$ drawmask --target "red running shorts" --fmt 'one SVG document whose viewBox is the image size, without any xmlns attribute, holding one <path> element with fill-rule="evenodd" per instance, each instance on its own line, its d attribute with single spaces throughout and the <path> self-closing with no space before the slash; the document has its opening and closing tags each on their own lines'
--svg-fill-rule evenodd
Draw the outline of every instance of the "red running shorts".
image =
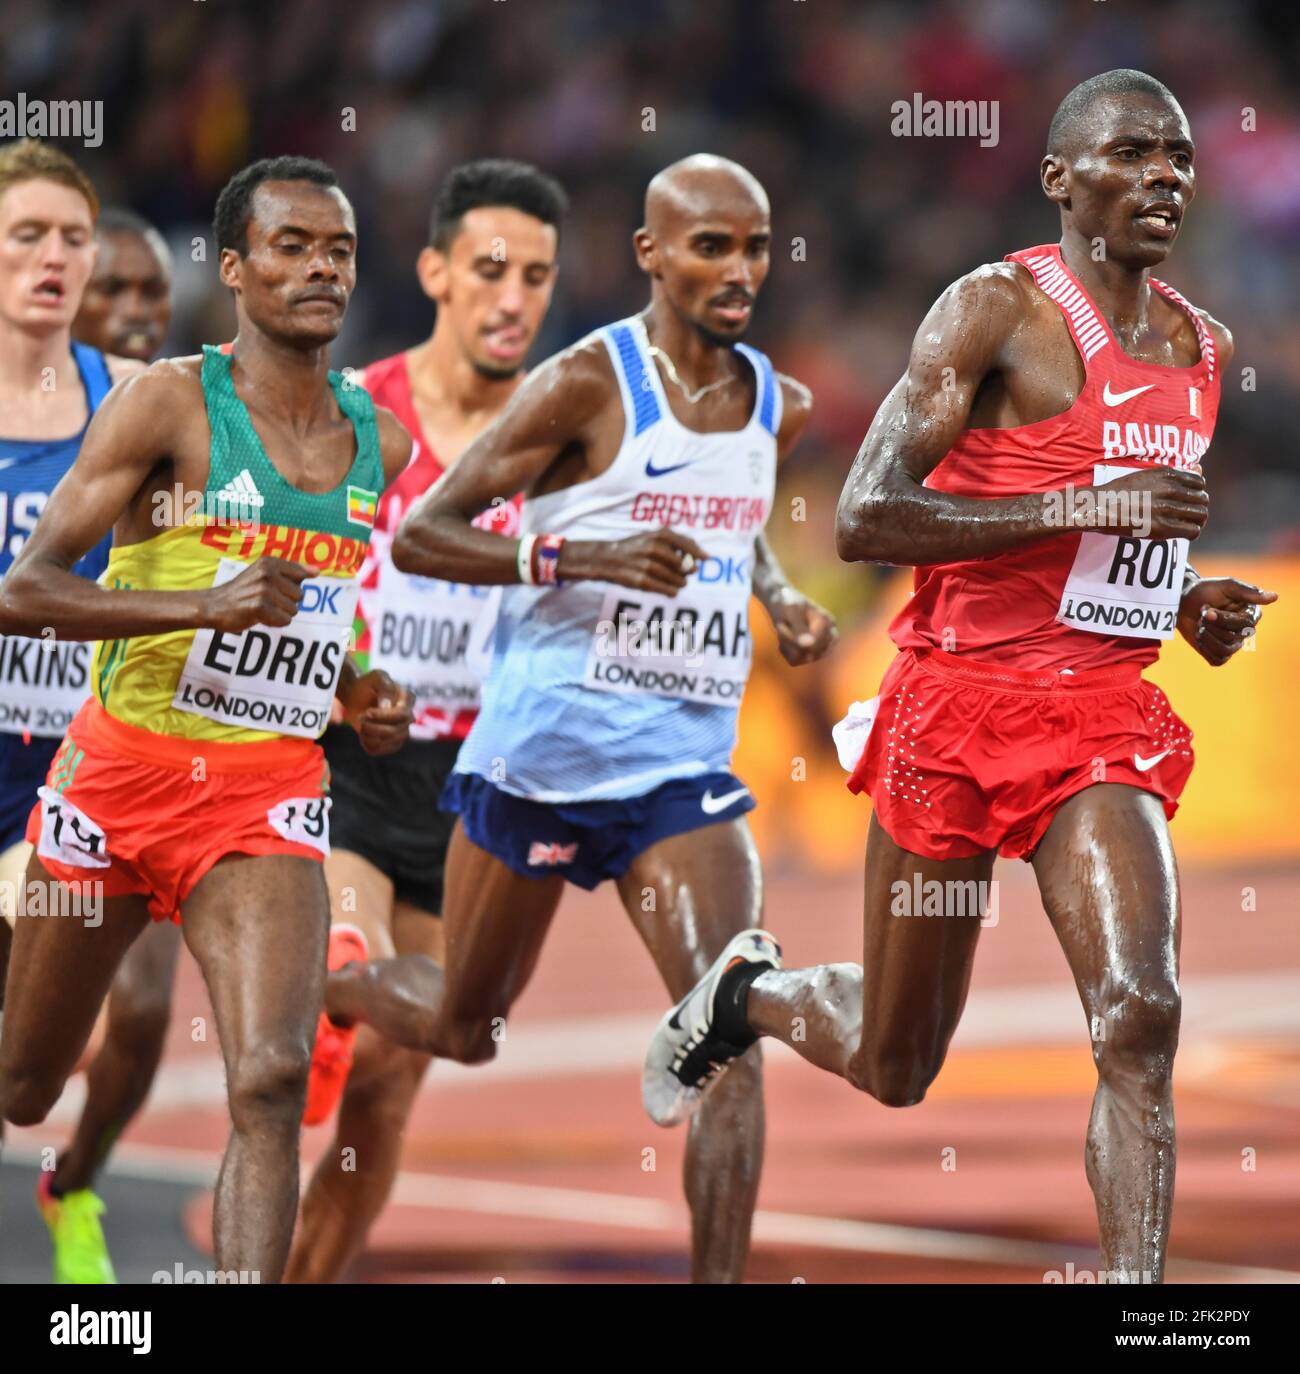
<svg viewBox="0 0 1300 1374">
<path fill-rule="evenodd" d="M 180 921 L 180 907 L 206 872 L 227 854 L 302 856 L 322 862 L 329 851 L 328 767 L 321 749 L 313 741 L 289 738 L 249 743 L 217 743 L 161 735 L 116 720 L 92 698 L 76 713 L 28 820 L 26 835 L 48 872 L 75 890 L 87 882 L 100 882 L 103 897 L 147 893 L 152 919 Z"/>
<path fill-rule="evenodd" d="M 1029 859 L 1063 801 L 1098 782 L 1129 784 L 1157 796 L 1171 819 L 1193 766 L 1192 733 L 1157 686 L 1143 679 L 1135 664 L 1111 670 L 1029 672 L 973 661 L 935 650 L 903 650 L 884 676 L 869 734 L 847 784 L 852 792 L 868 792 L 884 831 L 903 849 L 934 859 L 970 857 L 994 848 L 1005 857 Z"/>
</svg>

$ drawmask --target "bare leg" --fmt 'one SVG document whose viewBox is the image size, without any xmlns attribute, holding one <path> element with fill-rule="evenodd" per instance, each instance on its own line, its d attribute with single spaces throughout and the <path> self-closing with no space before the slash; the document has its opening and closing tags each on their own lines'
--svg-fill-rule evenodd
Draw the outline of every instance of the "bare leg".
<svg viewBox="0 0 1300 1374">
<path fill-rule="evenodd" d="M 16 914 L 15 905 L 19 884 L 23 882 L 28 862 L 32 852 L 32 846 L 25 841 L 19 841 L 0 852 L 0 1013 L 4 1006 L 4 993 Z"/>
<path fill-rule="evenodd" d="M 52 1182 L 58 1194 L 92 1186 L 98 1172 L 121 1133 L 144 1104 L 160 1062 L 170 1017 L 173 982 L 181 940 L 180 928 L 170 921 L 153 923 L 138 938 L 122 960 L 109 993 L 106 1039 L 87 1071 L 87 1096 L 71 1146 L 59 1159 Z"/>
<path fill-rule="evenodd" d="M 0 1012 L 3 1008 L 3 995 L 13 923 L 16 918 L 16 898 L 25 883 L 28 864 L 34 851 L 34 846 L 25 840 L 12 845 L 0 855 L 0 914 L 4 919 L 0 923 Z M 101 1004 L 93 1029 L 72 1071 L 73 1074 L 84 1072 L 103 1046 L 108 1022 L 107 1002 Z"/>
<path fill-rule="evenodd" d="M 0 1013 L 4 1011 L 5 999 L 5 989 L 13 939 L 13 927 L 9 919 L 0 919 Z"/>
<path fill-rule="evenodd" d="M 303 1202 L 302 1215 L 286 1272 L 286 1282 L 323 1283 L 336 1281 L 363 1246 L 370 1228 L 385 1206 L 399 1168 L 407 1118 L 431 1057 L 393 1044 L 365 1025 L 357 1035 L 353 1065 L 344 1090 L 334 1140 L 317 1165 Z M 362 912 L 372 957 L 416 954 L 440 964 L 444 955 L 441 920 L 404 903 L 393 904 L 392 882 L 359 855 L 335 850 L 326 864 L 335 919 L 356 921 Z M 356 894 L 356 916 L 340 910 L 340 887 L 349 885 Z"/>
<path fill-rule="evenodd" d="M 232 1129 L 216 1184 L 214 1239 L 218 1269 L 257 1272 L 262 1282 L 279 1282 L 287 1258 L 298 1202 L 299 1134 L 314 1035 L 322 999 L 329 914 L 328 896 L 319 863 L 289 855 L 258 856 L 230 855 L 214 866 L 197 885 L 183 908 L 185 937 L 206 978 L 225 1064 Z"/>
<path fill-rule="evenodd" d="M 734 935 L 761 922 L 762 870 L 746 821 L 738 819 L 667 838 L 640 854 L 618 884 L 623 903 L 651 954 L 673 1000 L 678 1001 L 705 972 Z M 684 1172 L 686 1196 L 692 1213 L 692 1275 L 694 1282 L 740 1282 L 748 1256 L 752 1219 L 761 1174 L 765 1129 L 760 1050 L 757 1044 L 735 1062 L 705 1100 L 690 1126 Z"/>
<path fill-rule="evenodd" d="M 918 1104 L 941 1068 L 966 999 L 981 920 L 970 895 L 987 891 L 995 856 L 992 850 L 970 859 L 933 860 L 900 848 L 872 816 L 868 837 L 864 900 L 864 964 L 840 964 L 762 973 L 750 987 L 747 1014 L 752 1030 L 784 1041 L 810 1062 L 838 1075 L 890 1107 Z M 934 916 L 912 911 L 916 893 L 935 881 L 943 893 L 961 893 L 961 905 Z"/>
<path fill-rule="evenodd" d="M 79 917 L 19 915 L 14 928 L 6 988 L 4 1036 L 0 1043 L 0 1117 L 22 1126 L 41 1122 L 59 1097 L 83 1050 L 121 958 L 148 921 L 147 898 L 134 895 L 103 899 L 100 923 L 92 926 Z M 60 886 L 34 855 L 27 866 L 26 885 L 43 884 L 46 893 L 54 894 Z"/>
<path fill-rule="evenodd" d="M 1044 905 L 1069 962 L 1089 1023 L 1098 1078 L 1087 1138 L 1086 1171 L 1097 1205 L 1103 1268 L 1133 1281 L 1162 1282 L 1174 1190 L 1175 1154 L 1172 1072 L 1179 1030 L 1178 954 L 1180 907 L 1176 864 L 1162 807 L 1154 797 L 1130 786 L 1102 783 L 1075 795 L 1058 810 L 1033 860 Z"/>
<path fill-rule="evenodd" d="M 506 1015 L 530 977 L 563 890 L 564 879 L 553 875 L 537 879 L 521 877 L 468 839 L 458 821 L 449 846 L 443 912 L 447 962 L 444 970 L 428 957 L 416 954 L 345 967 L 328 978 L 325 1008 L 340 1023 L 359 1020 L 406 1048 L 470 1064 L 491 1059 Z"/>
</svg>

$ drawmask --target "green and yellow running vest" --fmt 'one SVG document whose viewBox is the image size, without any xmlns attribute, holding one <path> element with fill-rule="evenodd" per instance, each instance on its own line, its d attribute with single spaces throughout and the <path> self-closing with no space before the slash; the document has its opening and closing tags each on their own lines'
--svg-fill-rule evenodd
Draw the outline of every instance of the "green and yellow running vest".
<svg viewBox="0 0 1300 1374">
<path fill-rule="evenodd" d="M 307 493 L 291 485 L 272 464 L 232 383 L 230 356 L 205 345 L 200 377 L 211 431 L 210 468 L 201 503 L 194 492 L 186 501 L 195 508 L 171 515 L 171 526 L 146 541 L 111 550 L 101 584 L 112 589 L 195 590 L 223 584 L 266 555 L 297 562 L 311 570 L 298 612 L 287 627 L 256 626 L 237 633 L 193 629 L 98 643 L 93 668 L 93 694 L 110 715 L 131 725 L 173 737 L 235 743 L 261 741 L 278 736 L 318 737 L 328 724 L 333 697 L 353 629 L 358 583 L 384 482 L 374 405 L 365 390 L 330 371 L 329 383 L 356 436 L 356 456 L 344 479 L 331 492 Z"/>
</svg>

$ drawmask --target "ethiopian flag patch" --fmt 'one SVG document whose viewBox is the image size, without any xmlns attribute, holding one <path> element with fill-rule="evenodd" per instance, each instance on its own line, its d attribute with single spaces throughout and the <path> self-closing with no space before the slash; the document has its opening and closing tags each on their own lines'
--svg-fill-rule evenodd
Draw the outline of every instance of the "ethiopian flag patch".
<svg viewBox="0 0 1300 1374">
<path fill-rule="evenodd" d="M 374 528 L 378 502 L 378 494 L 349 484 L 347 491 L 347 517 L 350 522 Z"/>
</svg>

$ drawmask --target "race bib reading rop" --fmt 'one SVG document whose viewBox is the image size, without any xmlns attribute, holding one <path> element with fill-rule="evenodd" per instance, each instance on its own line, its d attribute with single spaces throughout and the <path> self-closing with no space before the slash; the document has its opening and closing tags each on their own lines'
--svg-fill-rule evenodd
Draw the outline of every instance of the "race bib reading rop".
<svg viewBox="0 0 1300 1374">
<path fill-rule="evenodd" d="M 748 597 L 714 596 L 691 588 L 674 598 L 615 587 L 604 598 L 586 665 L 584 685 L 597 690 L 671 697 L 713 705 L 739 707 L 750 668 L 752 648 L 748 625 Z"/>
<path fill-rule="evenodd" d="M 329 721 L 331 705 L 351 634 L 359 588 L 355 579 L 313 577 L 301 583 L 302 599 L 294 619 L 285 627 L 255 626 L 238 633 L 202 629 L 196 632 L 175 692 L 172 707 L 223 723 L 313 739 L 322 733 Z M 251 565 L 222 558 L 212 586 L 225 584 Z"/>
<path fill-rule="evenodd" d="M 370 666 L 386 671 L 413 694 L 415 709 L 478 710 L 481 684 L 488 671 L 501 593 L 501 587 L 474 586 L 402 573 L 386 558 L 381 564 L 377 614 L 371 618 Z"/>
<path fill-rule="evenodd" d="M 1056 619 L 1076 629 L 1126 637 L 1168 639 L 1174 634 L 1189 546 L 1187 539 L 1156 540 L 1091 532 L 1081 534 L 1079 547 L 1064 588 Z M 1099 464 L 1094 467 L 1094 485 L 1103 485 L 1137 469 L 1131 466 Z"/>
</svg>

